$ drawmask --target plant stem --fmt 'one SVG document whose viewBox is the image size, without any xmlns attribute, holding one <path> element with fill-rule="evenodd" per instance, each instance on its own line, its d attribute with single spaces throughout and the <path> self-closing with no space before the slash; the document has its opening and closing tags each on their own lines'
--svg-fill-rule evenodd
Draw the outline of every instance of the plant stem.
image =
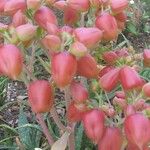
<svg viewBox="0 0 150 150">
<path fill-rule="evenodd" d="M 45 135 L 48 141 L 49 145 L 51 145 L 52 146 L 54 142 L 53 138 L 49 132 L 49 131 L 43 119 L 41 114 L 39 113 L 37 113 L 36 116 L 38 122 L 41 126 L 43 130 L 43 132 Z"/>
<path fill-rule="evenodd" d="M 68 130 L 70 129 L 68 129 L 64 126 L 60 120 L 56 110 L 55 107 L 53 107 L 50 112 L 52 117 L 53 117 L 53 119 L 60 130 L 64 131 Z"/>
<path fill-rule="evenodd" d="M 68 127 L 72 128 L 71 129 L 71 133 L 68 140 L 68 146 L 69 150 L 75 150 L 75 145 L 74 132 L 74 125 L 72 123 L 68 122 L 67 123 Z M 66 105 L 66 109 L 68 109 L 68 107 L 71 101 L 70 92 L 69 87 L 66 87 L 64 91 L 65 93 L 65 99 Z"/>
</svg>

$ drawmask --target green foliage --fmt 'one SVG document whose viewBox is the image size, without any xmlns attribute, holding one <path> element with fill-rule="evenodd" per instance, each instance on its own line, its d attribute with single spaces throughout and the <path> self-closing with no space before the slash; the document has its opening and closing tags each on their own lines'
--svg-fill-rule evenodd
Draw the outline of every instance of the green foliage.
<svg viewBox="0 0 150 150">
<path fill-rule="evenodd" d="M 150 68 L 144 68 L 140 73 L 141 77 L 147 81 L 150 81 Z"/>
<path fill-rule="evenodd" d="M 5 77 L 0 77 L 0 105 L 1 107 L 4 103 L 5 98 L 6 96 L 6 92 L 4 91 L 8 83 L 9 79 Z"/>
<path fill-rule="evenodd" d="M 24 126 L 28 124 L 27 116 L 26 118 L 26 116 L 24 112 L 23 113 L 23 109 L 21 106 L 19 115 L 18 128 L 18 133 L 22 143 L 23 143 L 24 146 L 26 150 L 34 150 L 35 147 L 39 147 L 40 145 L 41 134 L 43 134 L 40 131 L 35 128 L 33 128 L 26 126 L 26 127 Z"/>
</svg>

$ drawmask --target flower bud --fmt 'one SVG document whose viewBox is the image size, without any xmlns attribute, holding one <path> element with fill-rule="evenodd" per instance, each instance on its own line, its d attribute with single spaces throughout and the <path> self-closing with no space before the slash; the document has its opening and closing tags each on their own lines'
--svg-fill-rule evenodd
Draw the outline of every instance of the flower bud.
<svg viewBox="0 0 150 150">
<path fill-rule="evenodd" d="M 56 1 L 53 5 L 54 7 L 60 10 L 64 11 L 67 6 L 67 2 L 64 0 L 60 0 L 62 1 Z"/>
<path fill-rule="evenodd" d="M 100 78 L 99 83 L 101 88 L 106 91 L 109 92 L 111 91 L 116 87 L 119 80 L 119 73 L 120 69 L 116 68 L 117 69 L 114 69 L 105 74 Z"/>
<path fill-rule="evenodd" d="M 142 89 L 144 96 L 149 97 L 150 97 L 150 83 L 146 83 L 143 87 Z"/>
<path fill-rule="evenodd" d="M 9 0 L 5 3 L 4 12 L 5 12 L 9 14 L 10 15 L 11 15 L 15 14 L 18 10 L 25 11 L 26 7 L 26 3 L 25 0 Z"/>
<path fill-rule="evenodd" d="M 138 112 L 139 110 L 142 111 L 144 109 L 145 101 L 144 99 L 140 99 L 134 103 L 134 107 Z"/>
<path fill-rule="evenodd" d="M 2 23 L 0 23 L 0 31 L 2 32 L 7 30 L 8 29 L 8 25 L 6 25 Z"/>
<path fill-rule="evenodd" d="M 137 145 L 140 150 L 141 150 L 145 147 L 144 146 L 148 144 L 150 140 L 150 123 L 149 119 L 144 116 L 145 115 L 139 114 L 134 114 L 132 115 L 131 115 L 127 117 L 126 118 L 124 122 L 124 128 L 127 139 L 127 140 L 136 145 Z"/>
<path fill-rule="evenodd" d="M 66 32 L 72 35 L 73 31 L 73 28 L 69 26 L 63 26 L 60 31 L 61 33 Z"/>
<path fill-rule="evenodd" d="M 80 58 L 77 62 L 77 72 L 78 74 L 87 78 L 96 78 L 98 75 L 98 69 L 96 60 L 89 54 L 88 54 L 85 56 Z"/>
<path fill-rule="evenodd" d="M 6 44 L 8 45 L 2 45 L 4 46 L 0 47 L 0 69 L 4 75 L 5 75 L 11 78 L 12 79 L 16 80 L 19 75 L 21 74 L 23 66 L 23 58 L 21 53 L 19 49 L 15 46 L 11 44 Z"/>
<path fill-rule="evenodd" d="M 111 118 L 115 116 L 116 113 L 113 107 L 103 106 L 102 105 L 102 109 L 106 116 L 111 117 Z"/>
<path fill-rule="evenodd" d="M 122 22 L 118 20 L 116 20 L 118 28 L 118 30 L 123 31 L 125 28 L 125 22 Z"/>
<path fill-rule="evenodd" d="M 103 68 L 102 68 L 99 73 L 99 77 L 101 77 L 107 73 L 108 72 L 114 69 L 114 67 L 112 66 L 107 66 Z"/>
<path fill-rule="evenodd" d="M 47 7 L 45 6 L 43 6 L 39 8 L 35 13 L 34 18 L 37 24 L 41 27 L 45 29 L 46 29 L 47 25 L 47 23 L 51 23 L 57 25 L 57 19 L 55 15 L 52 10 L 51 10 Z"/>
<path fill-rule="evenodd" d="M 82 110 L 77 108 L 81 106 L 78 106 L 83 104 L 80 104 L 76 105 L 75 102 L 71 102 L 71 103 L 68 108 L 67 113 L 67 117 L 68 121 L 73 122 L 77 122 L 82 120 L 82 116 L 83 116 L 85 110 L 83 108 Z"/>
<path fill-rule="evenodd" d="M 58 27 L 56 26 L 58 25 L 53 24 L 48 22 L 47 25 L 46 29 L 48 33 L 48 34 L 55 35 L 59 35 L 59 31 L 60 32 Z"/>
<path fill-rule="evenodd" d="M 125 57 L 129 56 L 128 50 L 126 48 L 122 48 L 122 49 L 115 50 L 115 54 L 116 53 L 118 57 Z"/>
<path fill-rule="evenodd" d="M 140 85 L 141 87 L 142 81 L 139 75 L 138 74 L 135 70 L 128 66 L 123 66 L 125 67 L 121 68 L 120 73 L 120 79 L 122 86 L 124 90 L 131 90 L 135 88 L 138 88 Z"/>
<path fill-rule="evenodd" d="M 69 52 L 70 50 L 70 54 L 71 52 L 74 56 L 78 57 L 82 57 L 85 56 L 88 52 L 88 51 L 85 45 L 77 41 L 75 42 L 71 45 Z"/>
<path fill-rule="evenodd" d="M 25 16 L 21 10 L 18 10 L 14 15 L 12 19 L 12 25 L 15 27 L 17 27 L 21 25 L 26 24 L 27 20 L 26 22 L 26 17 Z"/>
<path fill-rule="evenodd" d="M 121 150 L 121 149 L 123 143 L 123 139 L 122 134 L 119 128 L 113 127 L 107 127 L 105 131 L 104 135 L 100 141 L 98 145 L 98 150 Z"/>
<path fill-rule="evenodd" d="M 80 14 L 75 10 L 69 7 L 66 7 L 64 11 L 64 23 L 68 25 L 74 25 L 80 18 Z"/>
<path fill-rule="evenodd" d="M 121 22 L 126 22 L 127 18 L 127 16 L 125 12 L 121 12 L 119 13 L 114 16 L 116 19 L 117 20 Z"/>
<path fill-rule="evenodd" d="M 113 101 L 113 105 L 117 105 L 122 109 L 126 109 L 127 105 L 127 103 L 125 99 L 114 97 Z"/>
<path fill-rule="evenodd" d="M 144 49 L 143 56 L 143 63 L 145 67 L 150 67 L 150 49 Z"/>
<path fill-rule="evenodd" d="M 60 52 L 62 53 L 55 54 L 52 58 L 51 66 L 52 68 L 52 76 L 55 82 L 58 87 L 62 88 L 66 86 L 71 83 L 72 80 L 75 74 L 76 74 L 77 64 L 76 58 L 74 56 L 67 52 Z"/>
<path fill-rule="evenodd" d="M 135 114 L 136 112 L 134 105 L 127 105 L 126 109 L 125 107 L 125 112 L 124 112 L 126 116 L 129 116 Z"/>
<path fill-rule="evenodd" d="M 71 90 L 71 95 L 73 99 L 73 101 L 74 99 L 76 103 L 81 103 L 87 100 L 88 98 L 88 92 L 86 88 L 80 83 L 74 81 L 74 82 L 71 83 L 70 92 Z"/>
<path fill-rule="evenodd" d="M 7 1 L 8 0 L 1 0 L 0 5 L 0 12 L 4 12 L 4 8 Z"/>
<path fill-rule="evenodd" d="M 103 35 L 103 40 L 106 40 L 107 41 L 116 39 L 118 35 L 118 28 L 116 20 L 113 16 L 108 13 L 102 13 L 102 15 L 97 17 L 96 20 L 95 25 L 96 23 L 96 27 L 97 27 L 104 32 Z"/>
<path fill-rule="evenodd" d="M 102 31 L 97 28 L 93 27 L 85 28 L 86 27 L 82 27 L 80 28 L 76 28 L 74 31 L 75 39 L 80 42 L 84 44 L 88 48 L 94 47 L 97 43 L 101 41 L 102 35 Z"/>
<path fill-rule="evenodd" d="M 90 6 L 89 0 L 81 0 L 83 1 L 79 0 L 68 0 L 67 3 L 70 8 L 80 12 L 83 12 L 88 11 L 88 10 Z"/>
<path fill-rule="evenodd" d="M 126 97 L 125 92 L 123 91 L 116 91 L 115 94 L 116 97 L 119 98 L 125 99 Z"/>
<path fill-rule="evenodd" d="M 49 82 L 45 80 L 38 80 L 31 82 L 28 87 L 28 92 L 29 102 L 33 112 L 38 113 L 42 113 L 49 112 L 53 104 L 53 91 L 51 86 Z"/>
<path fill-rule="evenodd" d="M 41 0 L 27 0 L 27 8 L 30 9 L 36 10 L 40 7 L 41 3 Z"/>
<path fill-rule="evenodd" d="M 128 0 L 111 0 L 110 6 L 114 14 L 115 13 L 116 14 L 122 12 L 123 11 L 127 8 L 128 4 Z"/>
<path fill-rule="evenodd" d="M 102 55 L 102 57 L 106 63 L 111 65 L 115 63 L 118 58 L 117 54 L 116 53 L 112 51 L 107 51 L 109 52 L 104 52 Z"/>
<path fill-rule="evenodd" d="M 86 134 L 88 138 L 92 140 L 94 143 L 98 143 L 102 137 L 104 133 L 105 129 L 104 122 L 105 118 L 104 114 L 101 110 L 95 109 L 85 112 L 82 118 L 83 123 L 85 131 Z"/>
<path fill-rule="evenodd" d="M 42 40 L 42 44 L 43 44 L 45 48 L 51 51 L 54 51 L 55 52 L 60 50 L 61 44 L 61 40 L 58 36 L 54 35 L 46 35 Z"/>
<path fill-rule="evenodd" d="M 36 31 L 37 27 L 32 25 L 33 24 L 23 24 L 25 25 L 21 25 L 16 28 L 16 32 L 18 37 L 20 41 L 28 41 L 32 39 L 34 39 L 32 38 L 36 35 Z"/>
</svg>

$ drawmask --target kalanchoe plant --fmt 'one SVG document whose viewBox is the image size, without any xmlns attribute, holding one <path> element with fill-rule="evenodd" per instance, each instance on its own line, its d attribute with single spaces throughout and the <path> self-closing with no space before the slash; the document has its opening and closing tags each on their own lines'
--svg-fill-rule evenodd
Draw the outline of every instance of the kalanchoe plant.
<svg viewBox="0 0 150 150">
<path fill-rule="evenodd" d="M 126 10 L 128 6 L 128 0 L 63 0 L 59 1 L 53 0 L 3 0 L 0 3 L 0 12 L 4 14 L 12 17 L 12 22 L 7 25 L 0 23 L 0 37 L 5 41 L 0 46 L 0 75 L 9 77 L 14 80 L 21 80 L 26 84 L 28 96 L 29 104 L 48 141 L 47 145 L 53 149 L 64 150 L 68 147 L 69 150 L 75 150 L 75 134 L 77 125 L 82 124 L 86 135 L 100 150 L 147 150 L 150 143 L 150 106 L 148 102 L 150 98 L 150 84 L 141 77 L 139 73 L 142 67 L 150 67 L 150 49 L 145 49 L 143 54 L 137 54 L 133 48 L 125 37 L 122 32 L 125 27 L 125 23 L 127 19 Z M 62 122 L 56 110 L 55 91 L 56 88 L 60 88 L 65 94 L 64 98 L 65 102 L 65 106 L 60 106 L 66 109 L 66 115 L 63 116 L 64 121 Z M 43 119 L 49 115 L 43 115 L 43 113 L 49 113 L 60 130 L 60 138 L 57 142 L 51 129 L 50 131 Z M 43 80 L 35 74 L 35 62 L 36 58 L 40 61 L 45 69 L 49 74 L 47 80 Z M 64 21 L 65 25 L 59 25 L 57 18 L 52 8 L 58 9 L 62 11 L 64 15 L 61 21 Z M 116 43 L 120 33 L 124 37 L 127 47 L 117 48 Z M 40 48 L 43 52 L 44 56 L 35 55 Z"/>
</svg>

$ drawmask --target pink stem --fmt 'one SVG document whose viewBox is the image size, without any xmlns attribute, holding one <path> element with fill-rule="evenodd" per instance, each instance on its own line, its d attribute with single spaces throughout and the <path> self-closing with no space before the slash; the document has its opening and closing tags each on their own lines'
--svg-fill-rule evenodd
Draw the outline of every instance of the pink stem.
<svg viewBox="0 0 150 150">
<path fill-rule="evenodd" d="M 43 119 L 41 114 L 39 113 L 37 113 L 36 116 L 38 123 L 41 125 L 43 132 L 45 135 L 48 141 L 49 145 L 51 145 L 52 146 L 54 142 L 53 138 L 49 132 L 49 131 Z"/>
<path fill-rule="evenodd" d="M 52 117 L 53 117 L 53 119 L 60 130 L 64 131 L 68 130 L 70 129 L 68 129 L 64 126 L 60 120 L 60 119 L 56 111 L 55 107 L 53 107 L 50 112 Z"/>
</svg>

